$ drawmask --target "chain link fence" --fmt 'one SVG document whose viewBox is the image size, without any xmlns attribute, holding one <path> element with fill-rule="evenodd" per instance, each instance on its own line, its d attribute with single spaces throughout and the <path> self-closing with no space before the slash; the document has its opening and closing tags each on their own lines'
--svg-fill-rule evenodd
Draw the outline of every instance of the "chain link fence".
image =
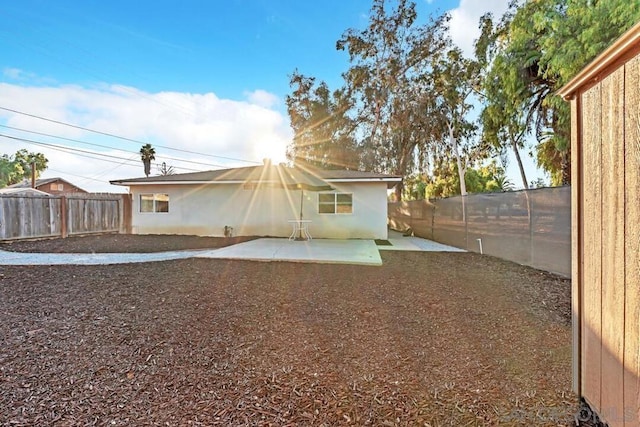
<svg viewBox="0 0 640 427">
<path fill-rule="evenodd" d="M 571 273 L 571 188 L 568 186 L 509 192 L 474 194 L 463 197 L 459 196 L 443 199 L 390 203 L 388 210 L 390 228 L 403 232 L 411 230 L 414 235 L 470 251 L 479 252 L 570 277 Z"/>
</svg>

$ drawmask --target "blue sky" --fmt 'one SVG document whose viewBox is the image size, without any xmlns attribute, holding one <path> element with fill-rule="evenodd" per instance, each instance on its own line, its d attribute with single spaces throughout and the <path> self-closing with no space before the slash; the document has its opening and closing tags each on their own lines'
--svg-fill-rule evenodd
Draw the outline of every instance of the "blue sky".
<svg viewBox="0 0 640 427">
<path fill-rule="evenodd" d="M 39 77 L 61 83 L 92 84 L 98 81 L 129 85 L 148 92 L 171 91 L 198 93 L 215 92 L 219 97 L 237 99 L 246 91 L 261 89 L 281 96 L 289 90 L 287 76 L 296 68 L 337 84 L 341 72 L 346 69 L 347 55 L 334 49 L 336 42 L 346 29 L 366 27 L 370 0 L 309 2 L 296 0 L 166 1 L 32 1 L 26 0 L 3 7 L 5 20 L 2 26 L 3 66 L 20 68 Z M 419 4 L 420 14 L 425 18 L 431 13 L 441 13 L 457 5 L 454 1 L 436 1 L 430 5 L 423 0 Z"/>
<path fill-rule="evenodd" d="M 110 180 L 143 175 L 137 154 L 142 141 L 156 145 L 157 163 L 166 162 L 180 172 L 253 164 L 268 156 L 281 161 L 292 135 L 283 101 L 289 91 L 288 77 L 294 69 L 326 81 L 333 88 L 341 83 L 340 74 L 348 68 L 347 54 L 335 50 L 335 43 L 346 29 L 366 27 L 371 1 L 360 0 L 309 2 L 296 0 L 161 1 L 48 1 L 26 0 L 5 3 L 0 9 L 0 123 L 0 133 L 19 139 L 0 138 L 0 153 L 10 154 L 21 148 L 43 152 L 51 161 L 44 177 L 61 176 L 91 191 L 125 191 L 106 183 Z M 452 13 L 451 35 L 463 49 L 469 49 L 476 35 L 477 17 L 489 10 L 501 15 L 508 0 L 477 1 L 473 0 L 417 0 L 418 18 L 425 22 L 431 14 Z M 6 110 L 13 110 L 132 139 L 132 141 L 97 134 Z M 530 163 L 531 181 L 537 177 Z"/>
</svg>

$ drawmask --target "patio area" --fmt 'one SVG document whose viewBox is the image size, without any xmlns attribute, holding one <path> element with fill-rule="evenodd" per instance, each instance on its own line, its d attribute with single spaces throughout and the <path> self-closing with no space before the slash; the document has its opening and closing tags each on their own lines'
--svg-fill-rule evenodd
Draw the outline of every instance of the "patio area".
<svg viewBox="0 0 640 427">
<path fill-rule="evenodd" d="M 137 263 L 192 258 L 237 259 L 259 261 L 279 261 L 309 263 L 347 264 L 360 265 L 383 265 L 379 250 L 392 251 L 463 252 L 463 250 L 417 237 L 406 237 L 396 231 L 389 231 L 388 245 L 377 245 L 373 240 L 319 239 L 297 241 L 284 238 L 261 238 L 214 249 L 176 250 L 151 253 L 104 253 L 87 249 L 86 253 L 73 253 L 33 252 L 27 253 L 10 251 L 15 246 L 31 243 L 23 242 L 1 246 L 9 251 L 0 250 L 0 265 L 91 265 Z M 76 237 L 69 241 L 88 238 Z M 93 238 L 100 239 L 100 235 Z"/>
</svg>

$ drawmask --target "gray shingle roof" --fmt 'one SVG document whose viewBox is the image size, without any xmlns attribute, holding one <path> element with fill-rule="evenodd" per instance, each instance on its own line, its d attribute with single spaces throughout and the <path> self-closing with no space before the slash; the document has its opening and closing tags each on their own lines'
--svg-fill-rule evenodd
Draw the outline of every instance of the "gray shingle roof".
<svg viewBox="0 0 640 427">
<path fill-rule="evenodd" d="M 54 177 L 52 178 L 44 178 L 36 179 L 35 185 L 38 187 L 49 184 L 54 182 L 59 181 L 68 185 L 76 188 L 85 192 L 87 192 L 76 185 L 62 178 L 58 177 Z M 21 182 L 7 186 L 6 188 L 31 188 L 31 179 L 25 179 L 21 181 Z"/>
<path fill-rule="evenodd" d="M 244 167 L 208 171 L 158 176 L 113 180 L 109 183 L 116 185 L 127 185 L 159 183 L 165 184 L 176 183 L 204 183 L 209 182 L 214 183 L 237 182 L 268 182 L 281 181 L 281 173 L 289 171 L 294 172 L 300 168 L 289 168 L 284 166 L 268 165 Z M 322 180 L 331 181 L 367 181 L 398 182 L 402 180 L 400 176 L 369 172 L 345 170 L 304 169 L 310 174 Z"/>
<path fill-rule="evenodd" d="M 25 179 L 21 181 L 21 182 L 7 186 L 7 188 L 30 188 L 31 186 L 31 180 Z M 50 178 L 46 179 L 37 179 L 35 183 L 36 186 L 46 185 L 46 184 L 54 182 L 58 180 L 61 180 L 61 178 Z"/>
</svg>

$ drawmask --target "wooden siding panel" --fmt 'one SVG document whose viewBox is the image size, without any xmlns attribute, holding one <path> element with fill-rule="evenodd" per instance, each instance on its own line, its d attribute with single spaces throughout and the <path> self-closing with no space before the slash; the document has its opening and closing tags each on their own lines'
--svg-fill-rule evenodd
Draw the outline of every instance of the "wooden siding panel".
<svg viewBox="0 0 640 427">
<path fill-rule="evenodd" d="M 611 427 L 621 427 L 625 424 L 622 419 L 623 409 L 623 391 L 624 317 L 625 301 L 624 278 L 624 163 L 624 68 L 619 68 L 602 81 L 602 166 L 601 170 L 602 200 L 602 338 L 601 374 L 602 380 L 601 402 L 602 414 Z"/>
<path fill-rule="evenodd" d="M 582 227 L 582 181 L 581 177 L 582 173 L 581 138 L 581 124 L 580 111 L 581 105 L 576 97 L 571 102 L 571 139 L 572 165 L 571 210 L 571 235 L 572 243 L 571 247 L 572 265 L 571 275 L 572 281 L 572 383 L 572 389 L 576 394 L 580 394 L 581 388 L 581 369 L 580 365 L 581 345 L 580 323 L 582 310 L 581 305 L 582 263 L 582 255 L 581 251 L 582 237 L 581 233 Z"/>
<path fill-rule="evenodd" d="M 602 217 L 601 178 L 601 85 L 598 84 L 584 93 L 581 100 L 583 117 L 583 158 L 582 181 L 584 185 L 583 195 L 584 205 L 584 237 L 582 250 L 584 258 L 582 308 L 583 306 L 582 331 L 582 395 L 596 410 L 600 412 L 601 394 L 601 221 Z"/>
<path fill-rule="evenodd" d="M 624 365 L 625 369 L 624 386 L 624 395 L 626 426 L 640 426 L 640 200 L 640 58 L 636 57 L 625 65 L 625 177 L 624 181 L 625 193 L 625 208 L 624 212 L 625 230 L 625 287 L 626 299 L 625 303 L 624 352 Z"/>
</svg>

